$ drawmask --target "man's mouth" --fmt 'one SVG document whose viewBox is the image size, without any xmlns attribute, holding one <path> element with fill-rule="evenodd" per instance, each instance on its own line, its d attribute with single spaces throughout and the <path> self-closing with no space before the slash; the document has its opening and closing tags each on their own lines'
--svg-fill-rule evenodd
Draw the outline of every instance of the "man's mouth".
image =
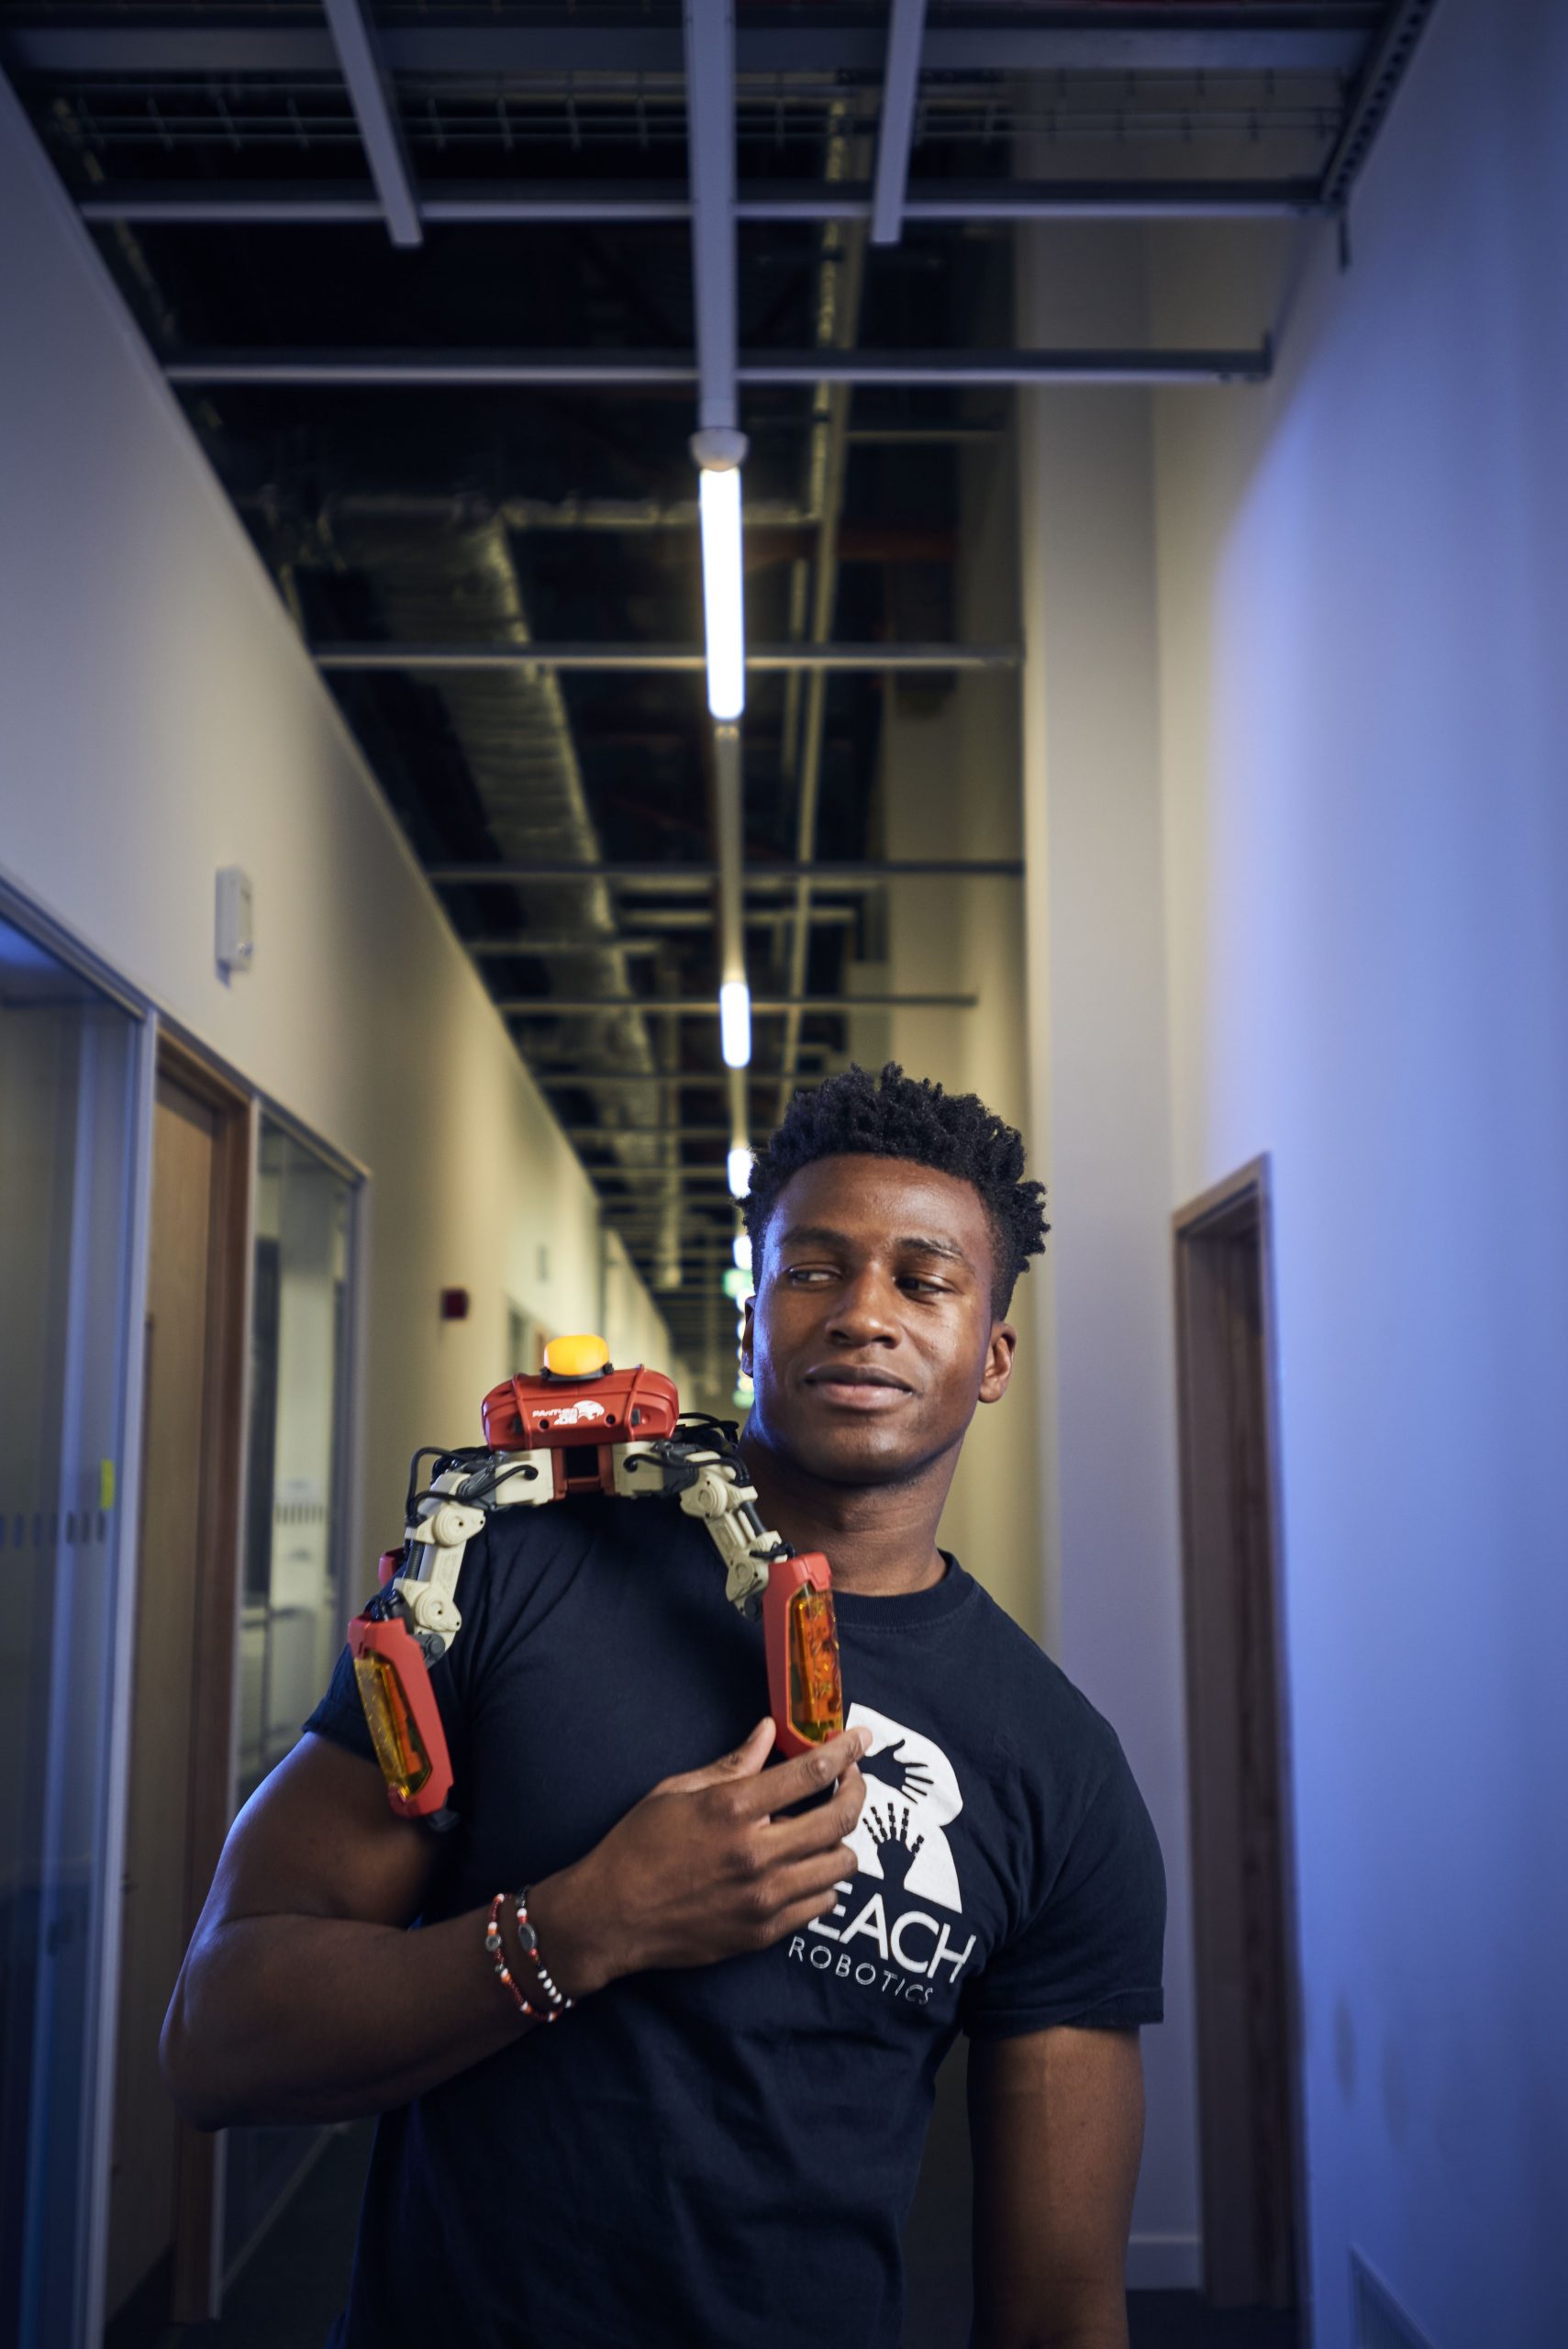
<svg viewBox="0 0 1568 2349">
<path fill-rule="evenodd" d="M 835 1364 L 815 1367 L 806 1373 L 803 1383 L 821 1392 L 829 1401 L 851 1409 L 872 1410 L 889 1408 L 913 1391 L 906 1383 L 889 1371 L 866 1365 Z"/>
</svg>

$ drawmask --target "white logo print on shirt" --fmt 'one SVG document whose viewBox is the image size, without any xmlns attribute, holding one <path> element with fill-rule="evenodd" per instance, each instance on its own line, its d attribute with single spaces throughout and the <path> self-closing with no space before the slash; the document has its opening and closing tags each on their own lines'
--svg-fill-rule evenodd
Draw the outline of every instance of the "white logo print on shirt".
<svg viewBox="0 0 1568 2349">
<path fill-rule="evenodd" d="M 865 1705 L 855 1702 L 850 1709 L 845 1727 L 865 1726 L 873 1731 L 873 1745 L 859 1765 L 869 1787 L 860 1819 L 849 1840 L 861 1875 L 887 1879 L 916 1899 L 931 1900 L 957 1913 L 963 1911 L 957 1870 L 945 1829 L 964 1808 L 956 1776 L 947 1755 L 933 1741 Z"/>
<path fill-rule="evenodd" d="M 946 1754 L 930 1738 L 862 1703 L 851 1706 L 846 1726 L 869 1728 L 873 1742 L 859 1765 L 869 1789 L 857 1826 L 847 1840 L 855 1855 L 856 1876 L 835 1887 L 842 1897 L 830 1911 L 791 1937 L 785 1956 L 823 1975 L 909 2003 L 929 2005 L 939 1988 L 955 1986 L 974 1954 L 976 1938 L 930 1910 L 963 1914 L 958 1874 L 947 1829 L 964 1808 L 955 1772 Z"/>
</svg>

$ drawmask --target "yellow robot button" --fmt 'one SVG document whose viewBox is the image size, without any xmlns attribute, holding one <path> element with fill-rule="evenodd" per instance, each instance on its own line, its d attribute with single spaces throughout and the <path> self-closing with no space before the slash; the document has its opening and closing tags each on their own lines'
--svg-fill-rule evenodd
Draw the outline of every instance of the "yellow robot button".
<svg viewBox="0 0 1568 2349">
<path fill-rule="evenodd" d="M 557 1376 L 582 1376 L 590 1375 L 609 1367 L 609 1353 L 606 1342 L 596 1335 L 576 1334 L 560 1336 L 549 1341 L 545 1349 L 544 1361 L 546 1369 Z"/>
</svg>

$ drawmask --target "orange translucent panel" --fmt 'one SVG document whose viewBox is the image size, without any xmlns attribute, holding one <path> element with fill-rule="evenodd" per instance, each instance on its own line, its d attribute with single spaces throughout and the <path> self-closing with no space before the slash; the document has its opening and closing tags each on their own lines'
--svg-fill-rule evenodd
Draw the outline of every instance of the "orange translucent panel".
<svg viewBox="0 0 1568 2349">
<path fill-rule="evenodd" d="M 795 1593 L 789 1603 L 788 1624 L 789 1720 L 798 1735 L 811 1743 L 825 1743 L 843 1730 L 843 1705 L 840 1653 L 832 1593 L 804 1586 Z"/>
<path fill-rule="evenodd" d="M 387 1786 L 406 1799 L 415 1796 L 431 1776 L 431 1763 L 418 1736 L 396 1670 L 381 1657 L 372 1654 L 354 1657 L 354 1670 L 364 1714 Z"/>
</svg>

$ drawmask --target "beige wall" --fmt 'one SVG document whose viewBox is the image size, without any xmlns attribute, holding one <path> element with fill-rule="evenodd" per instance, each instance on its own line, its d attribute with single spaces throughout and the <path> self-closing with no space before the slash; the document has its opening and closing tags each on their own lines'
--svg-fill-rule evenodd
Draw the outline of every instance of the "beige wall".
<svg viewBox="0 0 1568 2349">
<path fill-rule="evenodd" d="M 1047 1466 L 1048 1642 L 1065 1672 L 1117 1729 L 1157 1828 L 1169 1887 L 1164 2023 L 1143 2033 L 1149 2119 L 1128 2266 L 1132 2285 L 1177 2288 L 1199 2283 L 1184 1730 L 1169 1262 L 1170 1108 L 1166 1054 L 1151 407 L 1144 391 L 1049 389 L 1019 395 L 1022 604 L 1027 651 L 1023 699 L 1031 1098 L 1037 1143 L 1051 1189 L 1053 1224 L 1040 1448 Z M 1043 228 L 1019 236 L 1019 339 L 1030 344 L 1138 345 L 1145 336 L 1145 255 L 1140 236 L 1117 233 L 1088 245 Z"/>
<path fill-rule="evenodd" d="M 885 964 L 862 975 L 869 992 L 975 994 L 976 1010 L 906 1010 L 857 1016 L 852 1040 L 857 1055 L 875 1065 L 887 1056 L 955 1091 L 974 1091 L 1011 1124 L 1027 1125 L 1021 890 L 1017 880 L 905 880 L 889 891 Z M 1020 853 L 1017 675 L 1001 671 L 963 674 L 931 715 L 918 714 L 888 691 L 878 794 L 886 853 L 893 858 L 1007 858 Z M 1021 1338 L 1013 1386 L 1001 1403 L 976 1412 L 943 1518 L 940 1538 L 1026 1629 L 1038 1637 L 1042 1626 L 1042 1583 L 1034 1396 L 1037 1268 L 1018 1282 L 1013 1312 Z M 964 452 L 958 635 L 970 641 L 1007 642 L 1016 637 L 1012 449 L 1005 439 Z"/>
</svg>

